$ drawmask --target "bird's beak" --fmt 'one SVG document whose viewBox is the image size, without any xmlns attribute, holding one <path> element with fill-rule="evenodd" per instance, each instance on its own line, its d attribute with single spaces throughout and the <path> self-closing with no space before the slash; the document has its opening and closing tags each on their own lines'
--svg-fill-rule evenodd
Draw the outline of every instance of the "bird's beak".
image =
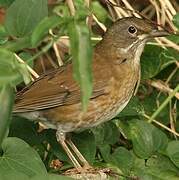
<svg viewBox="0 0 179 180">
<path fill-rule="evenodd" d="M 150 32 L 150 33 L 139 35 L 138 38 L 143 41 L 143 40 L 146 41 L 147 41 L 156 37 L 162 37 L 167 36 L 172 34 L 170 33 L 169 32 L 164 30 L 159 30 L 155 29 Z"/>
<path fill-rule="evenodd" d="M 153 30 L 149 33 L 149 37 L 152 38 L 158 37 L 162 37 L 170 35 L 170 33 L 164 30 Z"/>
</svg>

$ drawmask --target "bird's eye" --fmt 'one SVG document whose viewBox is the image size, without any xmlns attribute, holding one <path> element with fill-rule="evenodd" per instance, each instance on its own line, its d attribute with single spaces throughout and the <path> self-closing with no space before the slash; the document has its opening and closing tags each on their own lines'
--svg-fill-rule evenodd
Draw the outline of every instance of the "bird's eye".
<svg viewBox="0 0 179 180">
<path fill-rule="evenodd" d="M 134 26 L 130 25 L 132 26 L 129 26 L 128 31 L 130 34 L 134 34 L 138 31 L 137 30 Z"/>
</svg>

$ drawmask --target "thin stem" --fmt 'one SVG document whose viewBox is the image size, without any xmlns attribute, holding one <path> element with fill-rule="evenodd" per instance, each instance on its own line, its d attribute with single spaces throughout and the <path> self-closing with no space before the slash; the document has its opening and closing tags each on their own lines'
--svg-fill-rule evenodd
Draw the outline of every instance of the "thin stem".
<svg viewBox="0 0 179 180">
<path fill-rule="evenodd" d="M 67 3 L 70 10 L 71 15 L 74 16 L 75 14 L 75 9 L 74 5 L 73 0 L 66 0 Z"/>
<path fill-rule="evenodd" d="M 155 120 L 151 121 L 153 122 L 166 130 L 179 137 L 179 133 L 176 132 L 169 128 L 163 124 Z M 150 117 L 148 115 L 144 114 L 142 114 L 145 118 L 150 119 Z"/>
<path fill-rule="evenodd" d="M 166 99 L 159 107 L 152 115 L 149 120 L 148 122 L 151 123 L 153 120 L 154 122 L 154 120 L 157 116 L 165 107 L 175 95 L 179 90 L 179 85 L 177 85 L 177 86 L 173 91 Z"/>
</svg>

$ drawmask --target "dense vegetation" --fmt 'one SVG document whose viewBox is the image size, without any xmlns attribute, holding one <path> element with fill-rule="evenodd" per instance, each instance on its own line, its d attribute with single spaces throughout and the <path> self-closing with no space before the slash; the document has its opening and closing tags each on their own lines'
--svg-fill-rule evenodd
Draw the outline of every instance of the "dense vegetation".
<svg viewBox="0 0 179 180">
<path fill-rule="evenodd" d="M 0 179 L 6 180 L 16 179 L 23 180 L 48 179 L 48 178 L 56 180 L 64 177 L 58 176 L 66 170 L 72 167 L 71 163 L 60 146 L 56 141 L 55 136 L 55 131 L 51 130 L 46 130 L 40 131 L 39 125 L 18 117 L 11 117 L 15 91 L 21 89 L 24 85 L 29 83 L 45 71 L 66 63 L 73 58 L 74 74 L 76 79 L 80 85 L 83 94 L 82 101 L 83 107 L 86 108 L 91 93 L 92 83 L 90 67 L 92 51 L 92 46 L 98 42 L 105 28 L 111 25 L 112 21 L 122 16 L 140 15 L 135 12 L 127 10 L 133 8 L 141 12 L 140 13 L 164 26 L 174 32 L 178 31 L 179 23 L 179 14 L 176 13 L 179 8 L 177 1 L 162 0 L 138 1 L 133 2 L 121 0 L 120 6 L 128 9 L 113 7 L 105 1 L 89 1 L 77 0 L 73 1 L 69 0 L 64 1 L 30 0 L 0 0 L 1 13 L 0 36 L 0 144 L 1 148 L 0 165 Z M 179 97 L 179 45 L 179 36 L 172 35 L 167 38 L 162 38 L 152 42 L 147 45 L 141 59 L 142 72 L 141 77 L 141 83 L 139 87 L 137 95 L 133 98 L 125 109 L 115 118 L 111 121 L 89 130 L 72 135 L 72 139 L 82 153 L 93 166 L 100 167 L 108 167 L 118 174 L 121 179 L 129 179 L 160 180 L 175 180 L 179 179 L 179 144 L 177 131 L 179 131 L 179 105 L 178 101 Z M 81 42 L 83 42 L 83 53 L 81 53 Z M 89 71 L 85 71 L 82 67 L 86 67 Z M 114 5 L 116 1 L 111 1 Z M 88 16 L 88 24 L 86 20 Z"/>
</svg>

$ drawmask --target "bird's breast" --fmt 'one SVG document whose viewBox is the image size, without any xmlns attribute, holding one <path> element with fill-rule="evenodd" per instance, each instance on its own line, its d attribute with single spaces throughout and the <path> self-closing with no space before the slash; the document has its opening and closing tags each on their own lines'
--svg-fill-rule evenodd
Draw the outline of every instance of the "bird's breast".
<svg viewBox="0 0 179 180">
<path fill-rule="evenodd" d="M 116 79 L 115 77 L 111 77 L 106 88 L 106 93 L 104 93 L 104 94 L 91 99 L 90 100 L 87 111 L 83 112 L 81 107 L 81 103 L 69 105 L 67 106 L 61 106 L 54 108 L 49 109 L 49 110 L 44 112 L 42 116 L 47 118 L 48 119 L 57 126 L 61 128 L 63 132 L 68 132 L 81 130 L 85 129 L 90 128 L 113 118 L 119 113 L 122 111 L 129 101 L 132 96 L 137 79 L 136 73 L 131 72 L 131 73 L 126 75 L 126 77 L 119 77 Z"/>
</svg>

